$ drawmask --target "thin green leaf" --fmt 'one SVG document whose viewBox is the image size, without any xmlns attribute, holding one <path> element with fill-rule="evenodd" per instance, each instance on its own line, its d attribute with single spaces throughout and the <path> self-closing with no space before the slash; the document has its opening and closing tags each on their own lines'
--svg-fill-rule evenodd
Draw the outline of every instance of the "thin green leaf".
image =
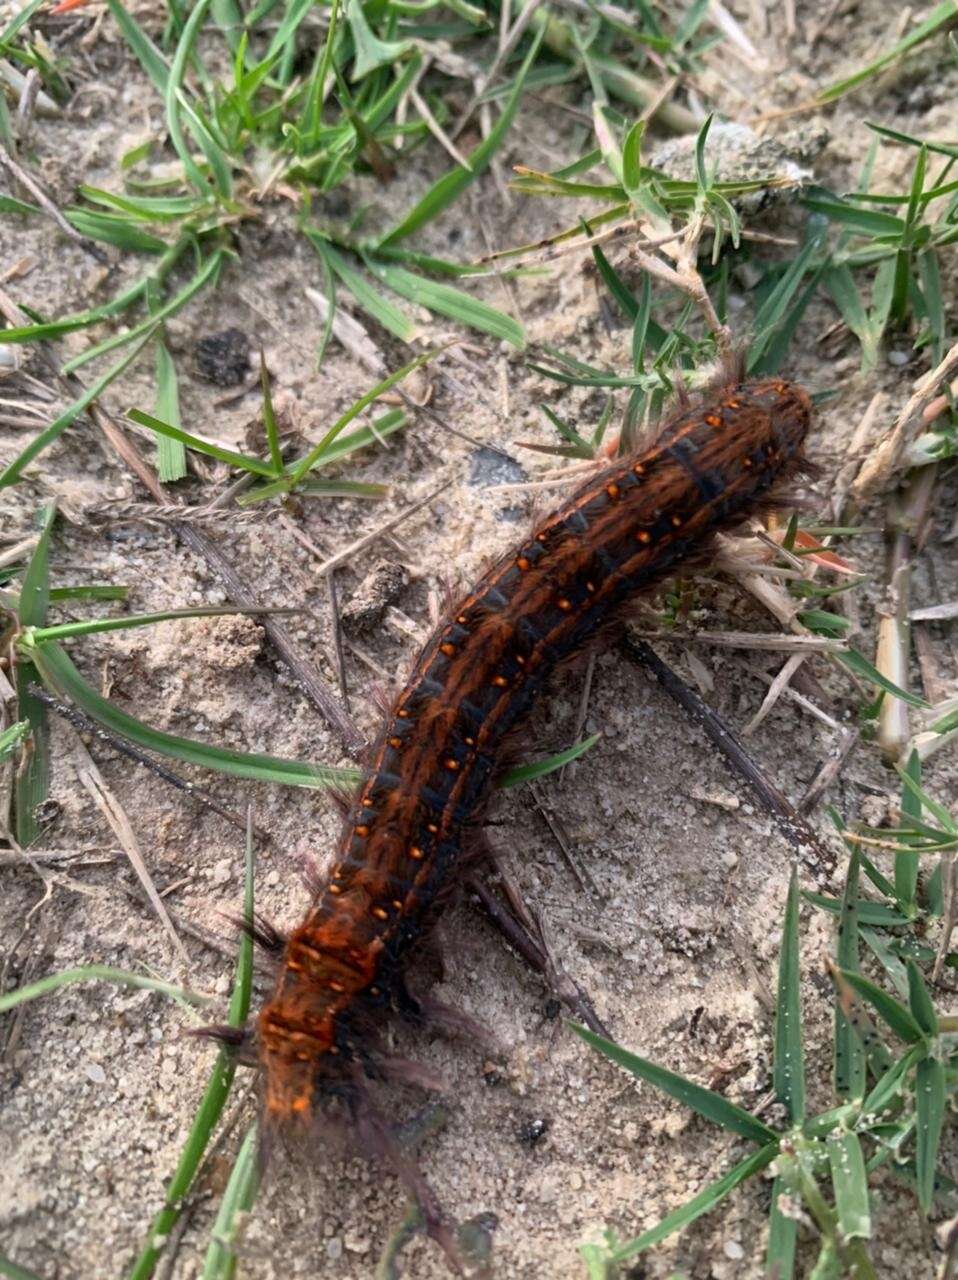
<svg viewBox="0 0 958 1280">
<path fill-rule="evenodd" d="M 304 233 L 319 254 L 327 270 L 332 270 L 362 309 L 402 341 L 411 342 L 418 334 L 419 326 L 401 309 L 375 289 L 363 275 L 320 233 L 309 228 L 304 228 Z"/>
<path fill-rule="evenodd" d="M 586 752 L 599 741 L 601 734 L 597 733 L 582 740 L 563 751 L 538 762 L 517 766 L 509 770 L 502 776 L 499 786 L 503 788 L 510 788 L 541 777 L 560 769 Z"/>
<path fill-rule="evenodd" d="M 238 1246 L 241 1229 L 254 1203 L 259 1183 L 259 1164 L 257 1156 L 257 1127 L 254 1122 L 246 1133 L 241 1144 L 217 1213 L 205 1259 L 202 1280 L 232 1280 L 238 1259 Z"/>
<path fill-rule="evenodd" d="M 195 0 L 179 39 L 172 61 L 164 92 L 165 113 L 170 140 L 179 157 L 189 182 L 201 195 L 208 195 L 212 189 L 193 158 L 191 150 L 186 141 L 180 122 L 181 99 L 180 94 L 192 48 L 211 0 Z"/>
<path fill-rule="evenodd" d="M 895 895 L 906 914 L 915 914 L 917 907 L 918 858 L 911 854 L 896 854 L 894 861 L 894 873 Z M 901 807 L 902 819 L 905 824 L 909 818 L 921 819 L 922 814 L 922 804 L 920 795 L 906 785 L 902 788 Z M 906 765 L 907 776 L 918 788 L 921 784 L 921 761 L 917 751 L 912 750 Z"/>
<path fill-rule="evenodd" d="M 797 1234 L 797 1223 L 794 1217 L 782 1212 L 780 1205 L 780 1197 L 792 1198 L 792 1186 L 780 1175 L 774 1179 L 772 1189 L 768 1238 L 765 1263 L 765 1274 L 778 1280 L 793 1280 Z"/>
<path fill-rule="evenodd" d="M 842 970 L 841 975 L 853 990 L 871 1004 L 879 1016 L 899 1039 L 909 1044 L 924 1040 L 922 1028 L 906 1007 L 860 974 Z"/>
<path fill-rule="evenodd" d="M 452 286 L 423 278 L 395 265 L 382 263 L 367 257 L 366 264 L 382 283 L 408 300 L 429 310 L 449 317 L 464 325 L 506 341 L 520 349 L 525 345 L 525 334 L 522 326 L 510 316 Z"/>
<path fill-rule="evenodd" d="M 275 475 L 273 468 L 258 458 L 231 450 L 195 435 L 136 408 L 132 408 L 127 411 L 127 416 L 133 421 L 152 430 L 158 434 L 180 442 L 190 448 L 233 466 L 253 474 L 272 479 Z"/>
<path fill-rule="evenodd" d="M 841 1007 L 840 1002 L 835 1003 L 833 1048 L 835 1094 L 842 1099 L 860 1099 L 863 1095 L 866 1083 L 866 1062 L 860 1039 L 855 1033 Z M 836 958 L 839 968 L 848 972 L 859 972 L 858 902 L 860 871 L 860 853 L 856 846 L 852 851 L 847 870 L 839 922 Z"/>
<path fill-rule="evenodd" d="M 804 1063 L 801 1016 L 798 915 L 799 895 L 797 872 L 793 866 L 788 892 L 783 927 L 777 991 L 774 1048 L 773 1087 L 777 1098 L 785 1107 L 791 1122 L 798 1125 L 804 1120 L 805 1106 Z"/>
<path fill-rule="evenodd" d="M 777 1143 L 778 1135 L 768 1126 L 721 1095 L 643 1058 L 571 1021 L 570 1026 L 585 1042 L 638 1079 L 643 1080 L 687 1106 L 708 1120 L 739 1136 L 758 1143 Z"/>
<path fill-rule="evenodd" d="M 360 770 L 332 768 L 324 765 L 226 749 L 160 731 L 131 716 L 100 695 L 80 674 L 63 648 L 55 642 L 49 641 L 36 646 L 33 652 L 35 663 L 44 684 L 75 702 L 91 717 L 111 731 L 134 742 L 147 751 L 182 760 L 234 776 L 278 784 L 322 788 L 330 785 L 353 787 L 362 777 Z"/>
<path fill-rule="evenodd" d="M 917 45 L 948 25 L 956 16 L 955 0 L 943 0 L 921 23 L 886 52 L 850 76 L 835 82 L 818 93 L 815 101 L 821 105 L 834 101 L 877 74 Z"/>
<path fill-rule="evenodd" d="M 457 166 L 441 178 L 400 222 L 379 241 L 380 246 L 392 245 L 407 237 L 435 218 L 451 203 L 485 170 L 501 144 L 512 123 L 519 105 L 525 80 L 537 56 L 545 31 L 541 26 L 534 36 L 528 52 L 516 76 L 513 89 L 498 120 L 487 136 L 468 157 L 469 168 Z"/>
<path fill-rule="evenodd" d="M 104 391 L 107 386 L 130 366 L 153 336 L 154 331 L 152 327 L 125 356 L 98 379 L 71 404 L 60 416 L 29 443 L 0 474 L 0 490 L 18 481 L 22 473 L 35 457 L 56 440 L 63 431 Z"/>
<path fill-rule="evenodd" d="M 112 245 L 131 253 L 150 253 L 163 254 L 169 247 L 165 241 L 132 222 L 127 216 L 110 214 L 71 206 L 65 210 L 65 215 L 70 224 L 81 234 L 91 239 Z"/>
<path fill-rule="evenodd" d="M 6 761 L 14 752 L 19 744 L 26 738 L 30 730 L 29 720 L 23 719 L 12 724 L 0 733 L 0 763 Z"/>
<path fill-rule="evenodd" d="M 827 1145 L 839 1230 L 844 1242 L 856 1238 L 869 1238 L 872 1230 L 867 1175 L 860 1141 L 856 1133 L 849 1131 L 838 1131 L 829 1137 Z"/>
<path fill-rule="evenodd" d="M 146 1241 L 130 1272 L 128 1280 L 150 1280 L 164 1246 L 180 1215 L 183 1198 L 190 1189 L 232 1086 L 236 1067 L 236 1054 L 224 1047 L 218 1055 L 173 1175 L 167 1187 L 163 1205 L 151 1224 Z M 253 956 L 251 933 L 244 929 L 240 938 L 233 988 L 227 1018 L 228 1026 L 239 1028 L 243 1026 L 248 1015 L 252 988 Z M 253 849 L 251 833 L 248 829 L 246 847 L 246 867 L 244 901 L 244 920 L 249 924 L 254 920 L 253 877 Z"/>
<path fill-rule="evenodd" d="M 658 1224 L 635 1239 L 616 1248 L 612 1255 L 612 1262 L 622 1262 L 651 1247 L 714 1208 L 741 1183 L 760 1173 L 775 1159 L 779 1152 L 779 1145 L 777 1139 L 749 1155 L 721 1178 L 705 1187 L 701 1192 L 683 1206 L 666 1217 Z"/>
<path fill-rule="evenodd" d="M 882 674 L 857 650 L 850 648 L 843 651 L 836 651 L 833 656 L 857 676 L 874 684 L 888 693 L 912 706 L 925 710 L 930 706 L 925 700 L 900 688 Z"/>
<path fill-rule="evenodd" d="M 0 1013 L 4 1013 L 24 1003 L 44 996 L 65 986 L 79 982 L 98 980 L 152 991 L 200 1006 L 214 1003 L 215 997 L 202 994 L 135 973 L 104 965 L 95 964 L 59 972 L 17 989 L 0 995 Z"/>
<path fill-rule="evenodd" d="M 202 289 L 209 283 L 214 283 L 225 256 L 223 250 L 218 250 L 210 256 L 190 282 L 170 300 L 157 309 L 155 313 L 125 333 L 119 333 L 88 349 L 64 364 L 63 369 L 65 373 L 73 372 L 83 365 L 118 347 L 124 346 L 143 337 L 151 337 L 158 323 L 167 319 L 179 311 Z"/>
<path fill-rule="evenodd" d="M 156 381 L 157 387 L 155 407 L 156 417 L 178 428 L 181 424 L 177 376 L 174 363 L 168 349 L 163 341 L 159 339 L 156 349 Z M 185 478 L 187 469 L 185 449 L 182 442 L 160 432 L 157 437 L 157 458 L 158 478 L 163 483 L 169 483 Z"/>
<path fill-rule="evenodd" d="M 938 1019 L 928 991 L 920 972 L 913 961 L 907 959 L 906 964 L 909 992 L 909 1007 L 916 1021 L 928 1037 L 938 1035 Z"/>
<path fill-rule="evenodd" d="M 110 13 L 127 42 L 131 50 L 158 91 L 162 96 L 166 92 L 169 76 L 169 69 L 166 61 L 159 49 L 139 25 L 126 6 L 119 0 L 106 0 Z"/>
<path fill-rule="evenodd" d="M 287 614 L 303 612 L 298 608 L 254 608 L 229 605 L 225 606 L 205 606 L 142 614 L 125 615 L 113 618 L 92 619 L 27 629 L 20 641 L 28 654 L 36 644 L 84 635 L 135 628 L 165 621 L 195 618 L 227 616 L 242 614 L 253 616 L 265 614 Z"/>
<path fill-rule="evenodd" d="M 915 1087 L 916 1123 L 916 1171 L 918 1199 L 923 1211 L 927 1214 L 931 1211 L 934 1196 L 937 1158 L 946 1102 L 945 1071 L 943 1064 L 934 1057 L 928 1056 L 917 1063 Z"/>
</svg>

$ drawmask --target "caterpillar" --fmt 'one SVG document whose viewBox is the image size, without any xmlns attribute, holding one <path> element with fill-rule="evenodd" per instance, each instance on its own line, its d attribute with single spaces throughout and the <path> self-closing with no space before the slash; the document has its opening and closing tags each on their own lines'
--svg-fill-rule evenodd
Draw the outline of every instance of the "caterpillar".
<svg viewBox="0 0 958 1280">
<path fill-rule="evenodd" d="M 778 486 L 804 468 L 803 446 L 811 421 L 811 402 L 805 390 L 779 379 L 729 382 L 694 406 L 686 404 L 668 421 L 653 448 L 620 458 L 596 473 L 485 572 L 473 588 L 448 609 L 415 661 L 411 674 L 386 716 L 364 781 L 350 804 L 332 872 L 316 890 L 308 915 L 287 937 L 269 939 L 280 963 L 276 986 L 257 1019 L 257 1051 L 263 1075 L 266 1126 L 283 1129 L 307 1126 L 327 1097 L 356 1109 L 365 1077 L 376 1077 L 377 1064 L 363 1030 L 385 1006 L 409 999 L 401 980 L 402 963 L 441 904 L 466 856 L 509 738 L 528 715 L 555 668 L 596 642 L 629 602 L 687 561 L 706 552 L 713 534 L 736 525 L 767 502 Z"/>
</svg>

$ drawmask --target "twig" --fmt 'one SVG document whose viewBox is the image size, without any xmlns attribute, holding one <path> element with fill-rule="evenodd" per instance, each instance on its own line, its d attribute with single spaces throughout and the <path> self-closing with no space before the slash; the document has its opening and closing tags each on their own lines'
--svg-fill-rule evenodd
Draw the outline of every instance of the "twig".
<svg viewBox="0 0 958 1280">
<path fill-rule="evenodd" d="M 576 1017 L 597 1034 L 611 1040 L 614 1038 L 598 1017 L 588 997 L 567 974 L 558 974 L 543 948 L 533 940 L 528 931 L 498 899 L 489 886 L 473 874 L 464 876 L 465 889 L 475 895 L 491 921 L 507 941 L 522 957 L 531 969 L 546 978 L 555 997 L 568 1007 Z"/>
<path fill-rule="evenodd" d="M 823 762 L 796 807 L 799 813 L 808 814 L 815 809 L 826 791 L 836 780 L 860 737 L 860 732 L 857 728 L 844 730 L 841 736 L 829 755 Z"/>
<path fill-rule="evenodd" d="M 163 901 L 157 890 L 143 856 L 128 816 L 106 783 L 78 733 L 76 733 L 74 744 L 81 761 L 78 771 L 80 781 L 103 814 L 131 864 L 153 909 L 184 965 L 189 963 L 188 953 L 179 937 Z"/>
<path fill-rule="evenodd" d="M 102 264 L 107 262 L 107 256 L 99 246 L 79 233 L 66 219 L 51 199 L 28 171 L 21 166 L 10 154 L 4 145 L 0 142 L 0 167 L 6 170 L 14 180 L 22 185 L 68 238 L 81 247 Z"/>
<path fill-rule="evenodd" d="M 374 530 L 362 536 L 345 548 L 332 556 L 319 566 L 318 573 L 322 575 L 352 559 L 354 555 L 383 536 L 391 532 L 411 516 L 428 505 L 447 490 L 447 486 L 443 485 L 420 501 L 406 508 L 396 516 Z"/>
<path fill-rule="evenodd" d="M 916 383 L 914 392 L 901 411 L 892 427 L 866 457 L 851 487 L 851 496 L 861 506 L 890 481 L 898 470 L 903 452 L 928 421 L 925 412 L 933 404 L 940 384 L 950 378 L 958 369 L 958 343 L 952 347 L 938 366 L 926 374 Z"/>
<path fill-rule="evenodd" d="M 327 583 L 329 595 L 333 648 L 342 701 L 344 707 L 347 713 L 351 713 L 343 648 L 339 608 L 335 580 L 335 569 L 328 569 L 325 576 Z"/>
<path fill-rule="evenodd" d="M 620 643 L 621 651 L 631 660 L 646 669 L 703 730 L 734 770 L 749 784 L 764 808 L 773 818 L 782 833 L 795 850 L 818 884 L 829 887 L 837 862 L 836 856 L 823 842 L 777 787 L 768 779 L 737 737 L 695 691 L 690 688 L 658 657 L 646 642 L 626 636 Z"/>
</svg>

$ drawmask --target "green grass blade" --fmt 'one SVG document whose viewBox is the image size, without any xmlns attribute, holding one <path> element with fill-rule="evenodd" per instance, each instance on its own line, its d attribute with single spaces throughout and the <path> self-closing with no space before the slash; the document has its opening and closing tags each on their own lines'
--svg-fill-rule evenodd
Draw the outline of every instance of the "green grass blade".
<svg viewBox="0 0 958 1280">
<path fill-rule="evenodd" d="M 305 227 L 304 232 L 328 269 L 336 275 L 361 308 L 391 333 L 405 342 L 411 342 L 417 335 L 419 326 L 401 309 L 375 289 L 359 271 L 317 231 Z"/>
<path fill-rule="evenodd" d="M 4 1277 L 4 1280 L 44 1280 L 35 1273 L 20 1266 L 4 1256 L 0 1254 L 0 1277 Z"/>
<path fill-rule="evenodd" d="M 381 245 L 392 245 L 407 237 L 435 218 L 466 189 L 487 167 L 511 126 L 519 105 L 525 79 L 538 54 L 545 28 L 540 28 L 533 40 L 515 80 L 512 91 L 498 120 L 488 135 L 468 157 L 469 169 L 458 165 L 441 178 L 400 222 L 379 241 Z"/>
<path fill-rule="evenodd" d="M 116 364 L 108 370 L 85 391 L 52 423 L 35 437 L 0 474 L 0 490 L 16 482 L 26 467 L 66 429 L 108 386 L 130 366 L 153 336 L 154 328 L 150 328 L 133 348 Z"/>
<path fill-rule="evenodd" d="M 945 0 L 933 9 L 928 17 L 886 52 L 850 76 L 833 83 L 818 94 L 816 100 L 820 104 L 831 102 L 851 91 L 878 73 L 918 44 L 939 32 L 952 22 L 958 14 L 954 0 Z"/>
<path fill-rule="evenodd" d="M 712 1122 L 727 1130 L 751 1141 L 764 1144 L 778 1141 L 778 1135 L 771 1128 L 721 1095 L 643 1058 L 571 1021 L 571 1029 L 588 1044 L 635 1077 L 659 1089 Z"/>
<path fill-rule="evenodd" d="M 133 614 L 110 618 L 91 619 L 42 627 L 32 628 L 24 635 L 21 641 L 28 653 L 34 645 L 77 636 L 134 628 L 165 621 L 193 618 L 227 616 L 239 614 L 254 616 L 274 613 L 283 614 L 304 612 L 299 608 L 253 608 L 228 605 L 224 606 L 205 606 L 164 611 L 145 614 Z"/>
<path fill-rule="evenodd" d="M 928 1056 L 918 1062 L 916 1070 L 915 1093 L 916 1117 L 916 1168 L 918 1197 L 922 1210 L 927 1214 L 931 1211 L 935 1186 L 935 1172 L 946 1101 L 945 1082 L 945 1070 L 943 1064 L 935 1058 Z"/>
<path fill-rule="evenodd" d="M 150 1280 L 168 1236 L 179 1218 L 182 1200 L 190 1188 L 228 1097 L 235 1074 L 236 1060 L 234 1053 L 221 1048 L 196 1112 L 176 1169 L 166 1189 L 164 1205 L 151 1223 L 146 1242 L 129 1273 L 128 1280 Z M 248 1016 L 252 986 L 253 958 L 252 937 L 245 931 L 240 937 L 234 982 L 227 1019 L 228 1025 L 238 1028 L 244 1025 Z M 254 918 L 253 879 L 253 847 L 249 830 L 246 845 L 246 867 L 244 901 L 244 919 L 249 923 Z"/>
<path fill-rule="evenodd" d="M 925 1040 L 921 1025 L 917 1022 L 909 1010 L 886 992 L 861 975 L 853 972 L 840 971 L 842 977 L 855 992 L 871 1004 L 879 1016 L 897 1037 L 909 1044 Z"/>
<path fill-rule="evenodd" d="M 260 355 L 260 378 L 263 401 L 263 419 L 270 460 L 274 473 L 278 476 L 284 471 L 284 464 L 279 439 L 279 432 L 274 410 L 271 394 L 270 379 L 263 352 L 261 348 Z"/>
<path fill-rule="evenodd" d="M 172 60 L 164 94 L 164 100 L 167 124 L 170 140 L 182 163 L 187 179 L 200 194 L 210 195 L 211 187 L 194 160 L 182 130 L 180 119 L 180 93 L 191 51 L 211 0 L 196 0 L 183 29 Z"/>
<path fill-rule="evenodd" d="M 302 480 L 310 469 L 323 459 L 327 450 L 346 425 L 386 391 L 403 380 L 412 372 L 435 358 L 437 351 L 433 350 L 425 353 L 411 361 L 378 383 L 354 403 L 332 426 L 317 445 L 292 469 L 288 483 L 290 489 Z"/>
<path fill-rule="evenodd" d="M 858 650 L 850 649 L 833 653 L 834 658 L 859 677 L 874 684 L 888 693 L 917 708 L 928 709 L 929 705 L 925 700 L 900 688 L 882 674 Z"/>
<path fill-rule="evenodd" d="M 89 349 L 65 363 L 63 367 L 65 373 L 72 372 L 92 360 L 114 349 L 125 345 L 143 336 L 151 336 L 158 322 L 169 318 L 180 310 L 201 290 L 208 284 L 215 281 L 225 256 L 223 250 L 218 250 L 210 256 L 190 282 L 176 295 L 139 324 L 125 333 L 119 333 Z"/>
<path fill-rule="evenodd" d="M 257 1156 L 257 1127 L 254 1122 L 244 1136 L 220 1204 L 205 1259 L 202 1280 L 232 1280 L 238 1259 L 237 1247 L 242 1226 L 255 1200 L 259 1182 L 259 1172 Z"/>
<path fill-rule="evenodd" d="M 784 1105 L 793 1124 L 801 1124 L 805 1115 L 804 1060 L 801 1015 L 798 913 L 799 895 L 797 872 L 792 868 L 784 919 L 778 977 L 774 1045 L 773 1086 L 777 1099 Z"/>
<path fill-rule="evenodd" d="M 163 341 L 159 339 L 156 349 L 156 380 L 157 388 L 155 408 L 157 418 L 179 428 L 181 423 L 177 376 L 174 363 L 168 349 Z M 187 468 L 184 444 L 160 432 L 157 436 L 157 458 L 158 478 L 163 483 L 170 483 L 185 478 Z"/>
<path fill-rule="evenodd" d="M 33 654 L 43 683 L 75 702 L 90 716 L 112 732 L 128 739 L 144 749 L 234 776 L 278 784 L 320 788 L 332 785 L 352 787 L 362 778 L 359 770 L 334 768 L 315 763 L 285 759 L 262 754 L 235 751 L 172 735 L 153 728 L 117 707 L 99 694 L 80 674 L 63 648 L 55 642 L 49 641 L 35 647 Z"/>
<path fill-rule="evenodd" d="M 612 1262 L 623 1262 L 657 1243 L 716 1207 L 730 1192 L 747 1179 L 760 1173 L 778 1156 L 779 1148 L 777 1139 L 748 1156 L 717 1181 L 710 1184 L 683 1206 L 669 1215 L 658 1224 L 635 1239 L 616 1248 L 611 1257 Z"/>
<path fill-rule="evenodd" d="M 111 14 L 133 53 L 160 94 L 165 94 L 169 77 L 169 70 L 165 59 L 159 49 L 139 25 L 124 4 L 117 0 L 106 0 Z"/>
<path fill-rule="evenodd" d="M 139 974 L 104 965 L 95 964 L 59 972 L 0 996 L 0 1015 L 24 1003 L 44 996 L 65 986 L 84 981 L 108 981 L 119 985 L 148 990 L 167 995 L 194 1005 L 202 1006 L 214 1003 L 216 998 L 192 991 Z"/>
<path fill-rule="evenodd" d="M 18 612 L 18 620 L 24 627 L 42 625 L 46 619 L 49 600 L 49 545 L 56 514 L 55 504 L 48 504 L 41 510 L 39 519 L 40 533 L 24 575 L 20 592 Z"/>
<path fill-rule="evenodd" d="M 367 258 L 367 265 L 382 283 L 404 298 L 429 310 L 446 316 L 465 326 L 487 333 L 520 349 L 525 346 L 526 339 L 523 327 L 512 317 L 452 286 L 423 278 L 395 265 L 383 263 Z"/>
<path fill-rule="evenodd" d="M 912 854 L 896 854 L 894 858 L 894 879 L 896 896 L 904 911 L 913 913 L 917 908 L 917 887 L 919 864 L 919 858 Z M 903 786 L 901 801 L 902 822 L 906 824 L 909 818 L 921 819 L 923 806 L 920 798 L 909 786 Z M 920 788 L 921 782 L 921 762 L 917 751 L 912 750 L 906 765 L 906 771 L 910 779 Z"/>
<path fill-rule="evenodd" d="M 81 234 L 90 239 L 113 245 L 130 253 L 146 253 L 163 254 L 169 247 L 165 241 L 132 222 L 128 216 L 104 213 L 79 207 L 70 207 L 64 211 L 68 222 Z"/>
<path fill-rule="evenodd" d="M 855 1132 L 839 1131 L 830 1136 L 826 1143 L 835 1198 L 835 1205 L 841 1237 L 845 1242 L 854 1238 L 870 1238 L 872 1230 L 867 1176 L 860 1140 Z"/>
<path fill-rule="evenodd" d="M 6 761 L 14 752 L 18 746 L 27 736 L 30 730 L 30 724 L 28 720 L 24 719 L 16 722 L 0 732 L 0 763 Z"/>
<path fill-rule="evenodd" d="M 937 1015 L 926 986 L 919 970 L 913 961 L 907 959 L 906 963 L 909 991 L 909 1009 L 926 1036 L 932 1037 L 938 1034 L 939 1029 Z"/>
<path fill-rule="evenodd" d="M 773 1182 L 765 1265 L 765 1274 L 778 1280 L 791 1280 L 794 1270 L 797 1233 L 797 1223 L 795 1219 L 782 1212 L 779 1202 L 781 1196 L 791 1197 L 792 1191 L 791 1184 L 779 1174 Z"/>
<path fill-rule="evenodd" d="M 877 1080 L 875 1085 L 862 1104 L 862 1115 L 879 1116 L 888 1108 L 900 1106 L 905 1086 L 905 1079 L 921 1058 L 925 1056 L 927 1050 L 923 1042 L 914 1045 L 899 1059 L 887 1067 Z"/>
<path fill-rule="evenodd" d="M 571 761 L 580 757 L 599 741 L 601 734 L 596 733 L 582 740 L 565 750 L 541 761 L 512 768 L 503 775 L 498 785 L 502 788 L 510 788 L 547 775 L 562 768 Z"/>
<path fill-rule="evenodd" d="M 842 1099 L 860 1099 L 863 1095 L 866 1083 L 866 1061 L 860 1039 L 855 1033 L 841 1007 L 840 1002 L 836 1002 L 834 1014 L 833 1053 L 835 1094 Z M 854 847 L 848 865 L 839 922 L 836 958 L 839 968 L 848 972 L 859 972 L 858 900 L 860 873 L 860 852 Z"/>
<path fill-rule="evenodd" d="M 127 410 L 127 416 L 133 421 L 154 431 L 160 436 L 167 437 L 236 468 L 270 479 L 276 477 L 272 467 L 258 458 L 237 452 L 203 439 L 176 426 L 135 408 Z"/>
</svg>

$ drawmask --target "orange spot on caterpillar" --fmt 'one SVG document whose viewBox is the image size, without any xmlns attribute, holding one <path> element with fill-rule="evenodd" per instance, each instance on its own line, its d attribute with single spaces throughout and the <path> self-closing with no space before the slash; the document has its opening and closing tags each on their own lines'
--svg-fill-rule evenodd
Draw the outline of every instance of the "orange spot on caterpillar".
<svg viewBox="0 0 958 1280">
<path fill-rule="evenodd" d="M 681 517 L 677 515 L 672 515 L 671 520 L 672 526 L 677 528 L 681 526 L 683 522 Z"/>
<path fill-rule="evenodd" d="M 410 716 L 410 712 L 404 708 L 399 708 L 396 713 L 397 717 L 405 719 Z"/>
<path fill-rule="evenodd" d="M 636 537 L 639 542 L 647 545 L 652 542 L 652 535 L 646 530 L 640 530 L 636 535 Z"/>
<path fill-rule="evenodd" d="M 462 625 L 466 624 L 469 620 L 467 614 L 464 613 L 459 615 L 456 620 L 458 624 Z"/>
<path fill-rule="evenodd" d="M 646 471 L 646 467 L 641 463 L 636 463 L 633 467 L 633 473 L 638 476 L 644 475 Z"/>
<path fill-rule="evenodd" d="M 448 770 L 453 771 L 458 771 L 461 767 L 459 762 L 454 757 L 447 757 L 443 762 L 444 767 Z"/>
<path fill-rule="evenodd" d="M 332 881 L 328 886 L 328 892 L 334 895 L 340 895 L 343 891 L 343 887 Z"/>
<path fill-rule="evenodd" d="M 508 687 L 509 682 L 507 678 L 501 674 L 497 674 L 492 678 L 491 682 L 495 687 L 504 688 Z"/>
<path fill-rule="evenodd" d="M 440 644 L 439 649 L 445 656 L 450 657 L 454 656 L 457 651 L 456 646 L 452 643 L 447 641 Z"/>
<path fill-rule="evenodd" d="M 403 739 L 397 735 L 394 735 L 389 738 L 389 745 L 395 749 L 399 749 L 403 744 Z"/>
<path fill-rule="evenodd" d="M 409 857 L 418 861 L 423 859 L 425 855 L 423 849 L 416 845 L 409 847 Z"/>
<path fill-rule="evenodd" d="M 610 499 L 614 500 L 619 498 L 621 491 L 619 485 L 615 483 L 611 483 L 606 486 L 606 492 Z"/>
<path fill-rule="evenodd" d="M 310 1099 L 309 1095 L 302 1095 L 291 1102 L 291 1109 L 299 1114 L 309 1109 L 310 1103 Z"/>
<path fill-rule="evenodd" d="M 556 602 L 558 608 L 565 612 L 572 610 L 572 603 L 565 597 L 559 597 Z"/>
<path fill-rule="evenodd" d="M 392 900 L 392 905 L 397 911 L 401 911 L 403 906 L 403 902 L 399 899 Z"/>
<path fill-rule="evenodd" d="M 365 824 L 360 824 L 354 827 L 354 834 L 361 838 L 368 837 L 370 828 Z"/>
<path fill-rule="evenodd" d="M 714 428 L 719 428 L 722 424 L 722 420 L 720 416 L 715 414 L 706 414 L 704 418 L 705 423 Z"/>
<path fill-rule="evenodd" d="M 467 735 L 464 739 L 465 743 L 470 746 L 475 746 L 475 739 Z"/>
<path fill-rule="evenodd" d="M 328 983 L 329 989 L 338 994 L 345 992 L 345 985 L 336 979 L 331 979 Z"/>
<path fill-rule="evenodd" d="M 516 564 L 519 569 L 524 572 L 530 568 L 530 562 L 526 556 L 519 556 L 516 560 Z"/>
<path fill-rule="evenodd" d="M 390 917 L 388 911 L 382 907 L 377 905 L 371 908 L 371 914 L 381 920 L 386 920 Z"/>
</svg>

